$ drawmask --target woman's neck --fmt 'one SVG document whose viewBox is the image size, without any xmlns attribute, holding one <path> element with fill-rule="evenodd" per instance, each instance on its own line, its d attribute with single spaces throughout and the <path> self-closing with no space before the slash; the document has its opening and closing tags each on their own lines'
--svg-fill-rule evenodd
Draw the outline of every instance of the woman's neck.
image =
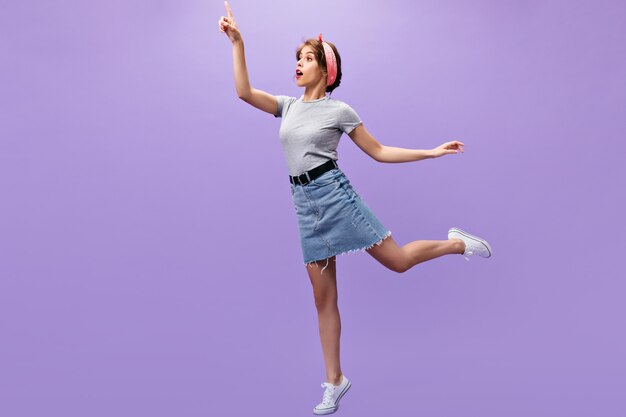
<svg viewBox="0 0 626 417">
<path fill-rule="evenodd" d="M 320 83 L 317 86 L 311 87 L 306 86 L 305 91 L 303 97 L 303 101 L 307 102 L 310 101 L 317 100 L 325 97 L 326 96 L 325 91 L 325 86 Z"/>
</svg>

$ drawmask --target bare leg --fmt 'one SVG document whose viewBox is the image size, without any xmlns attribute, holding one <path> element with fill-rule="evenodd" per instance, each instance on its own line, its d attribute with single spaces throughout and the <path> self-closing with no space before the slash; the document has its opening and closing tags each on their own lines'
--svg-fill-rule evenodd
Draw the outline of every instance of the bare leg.
<svg viewBox="0 0 626 417">
<path fill-rule="evenodd" d="M 462 240 L 458 239 L 440 240 L 417 240 L 400 247 L 396 243 L 391 236 L 383 241 L 380 245 L 367 249 L 367 252 L 386 267 L 396 272 L 405 272 L 417 264 L 423 262 L 448 254 L 460 254 L 464 253 L 465 245 Z"/>
<path fill-rule="evenodd" d="M 337 385 L 341 382 L 342 376 L 342 372 L 340 366 L 340 341 L 341 325 L 338 304 L 338 297 L 336 281 L 336 257 L 333 256 L 327 260 L 318 261 L 317 264 L 313 264 L 306 266 L 313 289 L 315 304 L 317 310 L 320 336 L 326 370 L 326 374 L 327 382 Z M 325 267 L 323 276 L 320 271 Z"/>
</svg>

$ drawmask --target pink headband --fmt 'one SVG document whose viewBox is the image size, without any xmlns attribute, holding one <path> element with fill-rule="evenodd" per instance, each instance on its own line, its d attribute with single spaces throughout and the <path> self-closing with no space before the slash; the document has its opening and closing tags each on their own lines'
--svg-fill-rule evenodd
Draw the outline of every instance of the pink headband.
<svg viewBox="0 0 626 417">
<path fill-rule="evenodd" d="M 325 53 L 326 62 L 327 66 L 327 87 L 334 83 L 337 76 L 337 64 L 335 55 L 333 50 L 329 44 L 323 41 L 321 33 L 318 39 L 322 43 Z"/>
</svg>

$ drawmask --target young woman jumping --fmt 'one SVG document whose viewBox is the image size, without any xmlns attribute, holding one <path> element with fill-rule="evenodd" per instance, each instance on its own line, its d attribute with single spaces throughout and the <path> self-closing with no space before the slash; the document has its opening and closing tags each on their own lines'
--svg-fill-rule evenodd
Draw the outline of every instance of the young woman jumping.
<svg viewBox="0 0 626 417">
<path fill-rule="evenodd" d="M 222 16 L 218 22 L 219 29 L 227 35 L 233 46 L 234 77 L 238 97 L 253 106 L 282 119 L 279 134 L 289 172 L 290 186 L 298 222 L 300 239 L 305 266 L 313 288 L 314 299 L 318 314 L 320 336 L 326 371 L 326 382 L 322 383 L 323 399 L 313 410 L 315 414 L 330 414 L 338 409 L 340 400 L 352 385 L 340 368 L 340 340 L 341 324 L 337 301 L 336 270 L 336 255 L 357 251 L 365 251 L 387 268 L 396 272 L 404 272 L 418 264 L 447 254 L 463 254 L 468 261 L 471 254 L 489 258 L 493 251 L 485 240 L 457 228 L 450 228 L 447 240 L 417 240 L 400 247 L 351 185 L 349 180 L 337 164 L 337 146 L 343 133 L 347 134 L 361 150 L 377 161 L 392 163 L 416 161 L 464 152 L 463 143 L 458 141 L 447 142 L 431 150 L 406 149 L 382 145 L 367 131 L 356 112 L 348 104 L 325 95 L 339 86 L 342 77 L 340 56 L 335 46 L 319 37 L 306 40 L 296 51 L 295 85 L 304 88 L 304 94 L 299 98 L 281 95 L 275 96 L 250 86 L 246 65 L 243 40 L 229 5 L 225 2 L 227 16 Z"/>
</svg>

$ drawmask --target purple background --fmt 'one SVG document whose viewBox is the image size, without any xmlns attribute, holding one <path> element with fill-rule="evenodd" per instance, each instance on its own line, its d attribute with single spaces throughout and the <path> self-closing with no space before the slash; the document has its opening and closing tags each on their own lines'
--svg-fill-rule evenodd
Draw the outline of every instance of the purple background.
<svg viewBox="0 0 626 417">
<path fill-rule="evenodd" d="M 222 1 L 54 1 L 3 1 L 0 18 L 0 416 L 181 416 L 308 415 L 321 398 L 325 375 L 311 288 L 303 263 L 278 130 L 281 121 L 238 100 L 233 81 L 232 47 L 216 23 L 225 12 Z M 294 81 L 295 50 L 301 40 L 321 34 L 337 45 L 343 61 L 343 81 L 332 97 L 350 103 L 379 142 L 393 146 L 426 149 L 454 139 L 464 141 L 466 153 L 416 163 L 380 164 L 369 158 L 344 135 L 339 148 L 340 164 L 360 194 L 401 245 L 416 239 L 445 239 L 448 227 L 457 226 L 487 238 L 495 251 L 491 260 L 445 256 L 396 275 L 363 253 L 338 256 L 339 301 L 342 320 L 342 368 L 354 384 L 338 412 L 345 416 L 618 417 L 626 411 L 626 364 L 624 256 L 626 89 L 626 3 L 619 1 L 318 1 L 314 2 L 233 0 L 231 6 L 244 38 L 251 85 L 271 93 L 301 97 Z"/>
</svg>

